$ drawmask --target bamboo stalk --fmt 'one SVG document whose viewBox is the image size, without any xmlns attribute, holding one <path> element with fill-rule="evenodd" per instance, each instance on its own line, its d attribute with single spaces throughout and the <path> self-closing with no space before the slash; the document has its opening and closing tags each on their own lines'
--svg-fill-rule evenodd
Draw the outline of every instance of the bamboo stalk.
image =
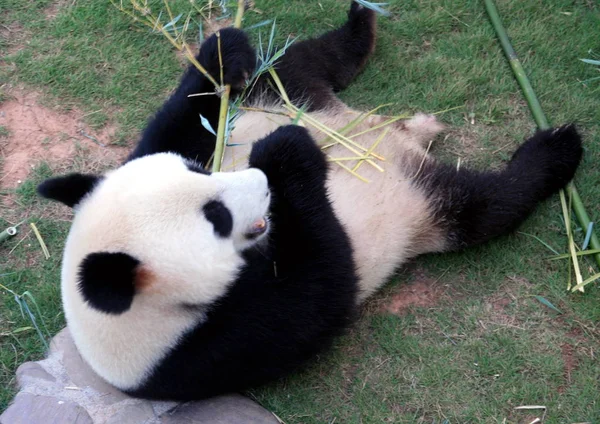
<svg viewBox="0 0 600 424">
<path fill-rule="evenodd" d="M 0 232 L 0 243 L 16 235 L 17 233 L 17 228 L 15 227 L 9 227 L 4 230 L 5 231 Z"/>
<path fill-rule="evenodd" d="M 231 85 L 226 85 L 221 98 L 219 117 L 217 133 L 212 171 L 215 172 L 220 172 L 224 153 L 225 143 L 225 132 L 227 125 L 229 102 L 231 91 Z M 245 0 L 238 0 L 238 7 L 234 23 L 234 27 L 239 29 L 241 27 L 245 6 Z"/>
<path fill-rule="evenodd" d="M 506 30 L 503 25 L 496 7 L 493 0 L 485 0 L 486 9 L 494 27 L 508 60 L 517 80 L 521 87 L 524 95 L 536 122 L 540 129 L 548 129 L 550 126 L 527 76 L 515 51 L 511 43 Z"/>
<path fill-rule="evenodd" d="M 493 26 L 502 45 L 504 52 L 508 59 L 514 74 L 518 82 L 521 87 L 532 114 L 539 128 L 543 130 L 551 127 L 542 109 L 538 99 L 511 43 L 506 30 L 503 25 L 496 7 L 493 0 L 485 0 L 485 6 Z M 582 201 L 573 183 L 572 182 L 567 185 L 566 190 L 573 203 L 572 204 L 577 219 L 582 228 L 587 229 L 590 222 L 589 216 L 586 211 Z M 593 233 L 590 242 L 590 246 L 594 249 L 600 249 L 600 241 L 595 233 Z M 600 253 L 593 256 L 600 267 Z M 564 202 L 564 194 L 561 198 L 561 202 Z"/>
</svg>

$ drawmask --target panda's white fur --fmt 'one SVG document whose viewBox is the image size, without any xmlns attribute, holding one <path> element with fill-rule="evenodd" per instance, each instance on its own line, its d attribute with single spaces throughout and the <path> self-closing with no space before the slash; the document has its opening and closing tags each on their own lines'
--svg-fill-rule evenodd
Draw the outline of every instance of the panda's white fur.
<svg viewBox="0 0 600 424">
<path fill-rule="evenodd" d="M 132 161 L 106 175 L 90 195 L 78 205 L 63 255 L 62 274 L 62 300 L 67 321 L 74 340 L 82 355 L 97 373 L 119 388 L 125 389 L 138 387 L 158 361 L 175 345 L 184 333 L 203 320 L 198 310 L 181 308 L 181 304 L 210 304 L 223 295 L 230 284 L 234 282 L 243 263 L 240 252 L 258 240 L 248 241 L 243 235 L 254 223 L 267 215 L 270 199 L 266 177 L 260 170 L 253 169 L 232 173 L 216 173 L 209 176 L 190 171 L 180 156 L 168 153 L 161 153 Z M 115 316 L 96 310 L 86 303 L 78 286 L 81 262 L 91 252 L 125 252 L 137 258 L 144 265 L 138 271 L 139 292 L 126 312 Z M 202 205 L 212 198 L 218 199 L 228 207 L 235 219 L 231 237 L 218 237 L 201 212 Z M 127 367 L 114 366 L 119 362 L 126 363 Z M 128 345 L 135 349 L 122 349 Z"/>
<path fill-rule="evenodd" d="M 333 162 L 330 166 L 327 184 L 329 195 L 335 210 L 351 239 L 359 277 L 359 300 L 363 301 L 384 284 L 398 267 L 408 259 L 423 253 L 444 251 L 447 243 L 446 236 L 434 220 L 431 202 L 412 181 L 419 162 L 433 159 L 427 152 L 427 146 L 444 127 L 433 115 L 416 114 L 413 118 L 389 125 L 382 129 L 376 129 L 354 139 L 359 145 L 369 148 L 385 130 L 385 137 L 374 151 L 386 160 L 378 163 L 384 169 L 383 173 L 368 164 L 363 164 L 357 172 L 370 182 L 365 182 Z M 238 170 L 246 168 L 251 145 L 247 140 L 259 140 L 282 125 L 289 124 L 290 118 L 277 114 L 284 111 L 277 105 L 260 102 L 249 108 L 270 112 L 252 111 L 244 113 L 236 122 L 229 147 L 225 151 L 223 170 Z M 339 102 L 335 107 L 309 114 L 328 128 L 343 128 L 361 114 Z M 379 125 L 390 118 L 373 115 L 354 128 L 353 133 L 357 134 Z M 345 147 L 339 144 L 326 150 L 331 159 L 355 156 Z M 315 127 L 308 127 L 311 134 L 316 141 L 325 139 L 326 135 Z M 359 161 L 343 161 L 344 166 L 352 168 Z"/>
</svg>

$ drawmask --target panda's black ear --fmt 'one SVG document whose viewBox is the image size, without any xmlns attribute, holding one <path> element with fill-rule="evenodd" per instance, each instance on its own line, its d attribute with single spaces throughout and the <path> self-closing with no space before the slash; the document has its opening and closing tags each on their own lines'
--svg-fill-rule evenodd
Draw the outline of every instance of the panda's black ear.
<svg viewBox="0 0 600 424">
<path fill-rule="evenodd" d="M 68 175 L 47 179 L 38 186 L 37 191 L 42 197 L 60 202 L 72 208 L 81 201 L 85 195 L 89 193 L 101 179 L 101 177 L 87 174 L 74 173 Z"/>
<path fill-rule="evenodd" d="M 97 252 L 87 255 L 80 265 L 78 274 L 79 280 L 78 287 L 84 299 L 91 307 L 104 313 L 117 315 L 126 312 L 130 307 L 139 284 L 144 282 L 138 280 L 143 279 L 144 273 L 139 260 L 126 253 L 119 252 L 115 253 L 103 252 Z"/>
</svg>

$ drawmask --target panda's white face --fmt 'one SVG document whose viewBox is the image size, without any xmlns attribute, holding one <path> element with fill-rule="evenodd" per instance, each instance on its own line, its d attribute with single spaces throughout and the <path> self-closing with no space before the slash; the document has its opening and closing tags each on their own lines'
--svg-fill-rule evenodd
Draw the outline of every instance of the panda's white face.
<svg viewBox="0 0 600 424">
<path fill-rule="evenodd" d="M 119 213 L 139 232 L 150 238 L 155 231 L 163 243 L 173 239 L 177 244 L 209 246 L 212 242 L 233 243 L 236 250 L 241 251 L 253 244 L 266 231 L 266 225 L 262 225 L 270 203 L 270 194 L 265 175 L 257 169 L 250 169 L 242 172 L 209 174 L 197 165 L 186 161 L 174 154 L 162 153 L 137 159 L 108 174 L 106 178 L 81 207 L 79 213 L 98 205 L 110 205 L 110 214 Z M 190 235 L 201 235 L 199 239 L 190 240 Z M 168 230 L 171 235 L 165 234 Z"/>
<path fill-rule="evenodd" d="M 207 305 L 225 293 L 229 283 L 233 282 L 243 262 L 240 253 L 263 238 L 268 232 L 267 212 L 271 201 L 266 176 L 256 168 L 238 172 L 208 174 L 196 165 L 185 161 L 178 155 L 163 153 L 137 159 L 107 174 L 78 206 L 66 247 L 63 280 L 81 286 L 76 280 L 86 280 L 82 276 L 82 266 L 88 255 L 111 253 L 131 256 L 135 259 L 133 272 L 135 294 L 132 304 L 148 302 L 160 307 L 183 304 Z M 116 261 L 104 254 L 91 276 L 95 277 L 105 267 L 119 268 Z"/>
<path fill-rule="evenodd" d="M 176 154 L 161 153 L 136 159 L 101 177 L 90 175 L 72 174 L 47 180 L 37 188 L 42 196 L 75 207 L 75 215 L 64 251 L 61 280 L 64 311 L 73 338 L 81 354 L 100 375 L 119 388 L 137 387 L 153 367 L 186 331 L 203 322 L 212 305 L 223 296 L 235 281 L 244 263 L 242 251 L 264 239 L 268 232 L 267 214 L 270 206 L 270 195 L 266 176 L 258 169 L 249 169 L 238 172 L 209 174 L 196 164 L 188 162 Z M 120 369 L 115 363 L 128 364 Z M 123 345 L 136 347 L 123 350 Z"/>
</svg>

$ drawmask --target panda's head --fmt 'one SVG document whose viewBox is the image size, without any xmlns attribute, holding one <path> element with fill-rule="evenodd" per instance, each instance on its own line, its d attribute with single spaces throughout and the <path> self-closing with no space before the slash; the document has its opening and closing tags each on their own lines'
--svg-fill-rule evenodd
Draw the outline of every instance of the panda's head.
<svg viewBox="0 0 600 424">
<path fill-rule="evenodd" d="M 267 219 L 270 197 L 266 176 L 259 170 L 253 169 L 229 173 L 208 173 L 196 164 L 187 161 L 175 154 L 162 153 L 136 159 L 103 176 L 73 174 L 47 180 L 40 185 L 38 191 L 44 197 L 59 201 L 74 208 L 75 216 L 65 248 L 62 273 L 63 295 L 68 298 L 74 296 L 96 311 L 111 314 L 122 314 L 138 303 L 163 307 L 199 306 L 208 305 L 224 294 L 243 264 L 241 252 L 260 241 L 269 232 Z"/>
</svg>

